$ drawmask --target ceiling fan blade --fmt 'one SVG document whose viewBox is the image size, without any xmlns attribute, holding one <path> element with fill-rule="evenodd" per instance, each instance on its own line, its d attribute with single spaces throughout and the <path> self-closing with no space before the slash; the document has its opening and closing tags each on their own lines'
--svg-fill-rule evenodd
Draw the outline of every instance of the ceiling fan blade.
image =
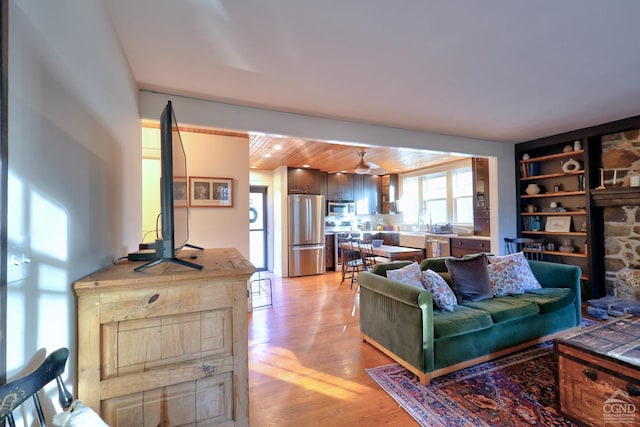
<svg viewBox="0 0 640 427">
<path fill-rule="evenodd" d="M 380 166 L 372 162 L 366 162 L 372 170 L 373 169 L 379 169 L 380 167 Z"/>
</svg>

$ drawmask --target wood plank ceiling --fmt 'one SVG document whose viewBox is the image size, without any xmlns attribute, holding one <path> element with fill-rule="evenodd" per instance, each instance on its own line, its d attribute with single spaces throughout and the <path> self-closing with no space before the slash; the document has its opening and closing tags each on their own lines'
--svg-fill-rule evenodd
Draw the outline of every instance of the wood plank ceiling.
<svg viewBox="0 0 640 427">
<path fill-rule="evenodd" d="M 353 172 L 360 159 L 358 154 L 361 150 L 366 152 L 364 160 L 373 165 L 370 174 L 404 173 L 415 170 L 431 167 L 465 158 L 464 156 L 426 150 L 402 148 L 340 144 L 330 142 L 251 132 L 242 132 L 185 126 L 179 125 L 180 132 L 189 132 L 243 138 L 249 138 L 249 163 L 251 168 L 255 170 L 273 170 L 281 166 L 298 167 L 307 167 L 328 172 Z M 159 128 L 159 123 L 151 120 L 142 120 L 142 127 Z"/>
<path fill-rule="evenodd" d="M 328 172 L 354 172 L 354 168 L 360 159 L 358 152 L 366 151 L 365 161 L 372 163 L 379 168 L 372 168 L 371 174 L 402 173 L 460 159 L 465 157 L 424 150 L 370 146 L 346 145 L 298 138 L 278 136 L 255 133 L 249 133 L 250 149 L 250 168 L 260 170 L 271 170 L 284 165 L 292 167 L 308 167 Z"/>
</svg>

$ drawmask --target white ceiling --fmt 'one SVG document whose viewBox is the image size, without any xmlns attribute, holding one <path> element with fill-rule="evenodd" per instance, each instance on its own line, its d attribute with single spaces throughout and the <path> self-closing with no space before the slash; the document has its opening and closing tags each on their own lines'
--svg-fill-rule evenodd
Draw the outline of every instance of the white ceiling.
<svg viewBox="0 0 640 427">
<path fill-rule="evenodd" d="M 204 99 L 359 122 L 493 140 L 518 142 L 603 123 L 640 114 L 640 0 L 326 0 L 322 1 L 300 0 L 104 0 L 140 88 Z"/>
</svg>

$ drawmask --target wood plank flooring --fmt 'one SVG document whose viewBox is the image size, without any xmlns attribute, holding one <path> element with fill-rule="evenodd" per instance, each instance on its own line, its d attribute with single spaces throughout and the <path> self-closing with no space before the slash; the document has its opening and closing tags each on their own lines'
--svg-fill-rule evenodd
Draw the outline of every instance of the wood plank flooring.
<svg viewBox="0 0 640 427">
<path fill-rule="evenodd" d="M 273 307 L 256 308 L 249 316 L 249 370 L 250 426 L 412 426 L 418 424 L 364 372 L 366 368 L 392 363 L 391 359 L 360 340 L 359 321 L 359 294 L 355 286 L 351 290 L 347 282 L 341 286 L 339 274 L 332 272 L 324 275 L 282 279 L 267 273 L 262 277 L 271 277 L 273 282 Z"/>
</svg>

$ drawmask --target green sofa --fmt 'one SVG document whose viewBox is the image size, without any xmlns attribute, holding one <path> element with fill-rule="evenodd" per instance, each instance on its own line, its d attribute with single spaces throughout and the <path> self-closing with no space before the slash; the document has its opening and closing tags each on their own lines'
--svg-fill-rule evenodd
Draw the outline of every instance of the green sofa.
<svg viewBox="0 0 640 427">
<path fill-rule="evenodd" d="M 376 265 L 369 271 L 359 273 L 358 280 L 360 287 L 360 328 L 363 340 L 373 345 L 419 377 L 421 383 L 426 384 L 433 378 L 510 353 L 549 339 L 581 325 L 580 267 L 540 261 L 529 261 L 530 267 L 543 289 L 529 290 L 525 294 L 493 298 L 477 302 L 459 303 L 452 313 L 434 308 L 431 293 L 386 277 L 386 270 L 405 267 L 410 262 L 396 262 Z M 444 258 L 422 260 L 421 270 L 430 269 L 439 273 L 452 286 Z"/>
</svg>

